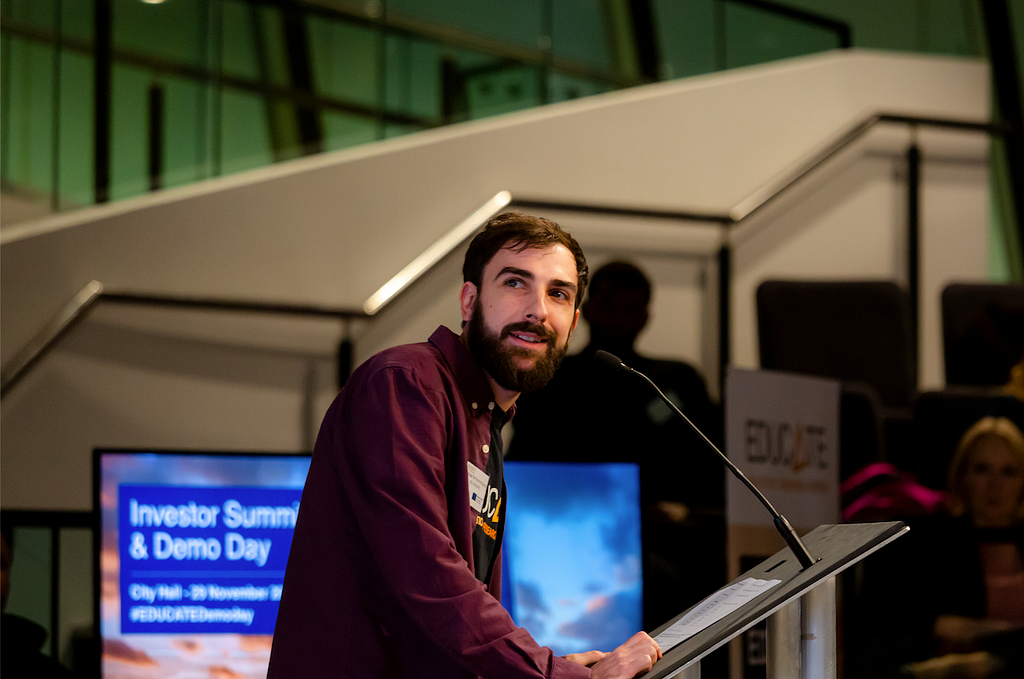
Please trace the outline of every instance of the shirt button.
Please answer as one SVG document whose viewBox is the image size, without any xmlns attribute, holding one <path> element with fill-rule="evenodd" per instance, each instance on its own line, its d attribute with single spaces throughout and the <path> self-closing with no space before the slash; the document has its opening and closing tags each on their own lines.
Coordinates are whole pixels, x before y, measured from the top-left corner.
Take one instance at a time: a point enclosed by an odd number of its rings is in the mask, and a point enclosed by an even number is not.
<svg viewBox="0 0 1024 679">
<path fill-rule="evenodd" d="M 488 405 L 488 410 L 493 411 L 494 407 L 495 409 L 495 404 L 494 402 L 490 402 Z"/>
<path fill-rule="evenodd" d="M 472 409 L 474 409 L 474 410 L 478 408 L 478 403 L 474 402 L 471 405 Z"/>
<path fill-rule="evenodd" d="M 482 452 L 486 454 L 487 453 L 489 453 L 489 445 L 485 444 L 482 447 Z"/>
</svg>

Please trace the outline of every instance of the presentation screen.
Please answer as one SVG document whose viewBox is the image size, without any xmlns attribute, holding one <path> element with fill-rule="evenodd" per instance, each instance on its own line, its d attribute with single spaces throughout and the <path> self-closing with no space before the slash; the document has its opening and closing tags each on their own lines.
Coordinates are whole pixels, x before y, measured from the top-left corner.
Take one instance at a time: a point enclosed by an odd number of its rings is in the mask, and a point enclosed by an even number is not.
<svg viewBox="0 0 1024 679">
<path fill-rule="evenodd" d="M 105 679 L 207 677 L 264 679 L 298 504 L 311 460 L 307 455 L 98 450 L 95 455 L 95 504 L 100 523 L 96 565 L 98 618 L 102 643 L 101 676 Z M 642 626 L 639 476 L 636 464 L 579 464 L 506 461 L 505 474 L 509 498 L 503 542 L 503 602 L 517 622 L 559 655 L 591 649 L 612 650 Z"/>
<path fill-rule="evenodd" d="M 270 454 L 220 454 L 99 450 L 95 454 L 95 503 L 100 522 L 96 572 L 98 582 L 102 677 L 202 677 L 265 678 L 272 637 L 296 515 L 310 460 L 308 455 Z"/>
<path fill-rule="evenodd" d="M 503 603 L 518 625 L 526 628 L 538 642 L 553 649 L 559 655 L 590 650 L 611 651 L 642 628 L 642 576 L 641 525 L 639 467 L 633 463 L 609 463 L 516 462 L 508 459 L 504 466 L 508 498 L 503 546 Z"/>
</svg>

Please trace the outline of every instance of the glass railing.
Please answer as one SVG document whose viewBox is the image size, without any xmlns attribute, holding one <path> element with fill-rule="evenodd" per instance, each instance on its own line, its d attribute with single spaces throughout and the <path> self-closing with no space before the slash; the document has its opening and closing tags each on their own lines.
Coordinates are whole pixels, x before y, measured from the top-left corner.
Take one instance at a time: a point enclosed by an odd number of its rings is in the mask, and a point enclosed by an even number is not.
<svg viewBox="0 0 1024 679">
<path fill-rule="evenodd" d="M 651 0 L 645 3 L 596 0 L 525 0 L 513 4 L 472 0 L 365 0 L 162 0 L 1 0 L 0 5 L 0 174 L 5 194 L 19 194 L 60 210 L 129 197 L 319 152 L 340 149 L 434 127 L 591 95 L 662 79 L 681 77 L 847 46 L 862 33 L 859 25 L 884 25 L 886 17 L 833 17 L 764 0 Z M 911 45 L 888 45 L 868 31 L 864 45 L 977 54 L 974 24 L 922 10 L 908 19 L 920 29 Z"/>
</svg>

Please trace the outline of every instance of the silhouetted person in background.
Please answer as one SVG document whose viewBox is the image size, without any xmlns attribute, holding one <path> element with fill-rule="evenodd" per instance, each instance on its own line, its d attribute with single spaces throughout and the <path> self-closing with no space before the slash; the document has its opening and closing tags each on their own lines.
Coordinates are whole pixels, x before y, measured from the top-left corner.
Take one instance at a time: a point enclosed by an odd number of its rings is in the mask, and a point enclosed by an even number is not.
<svg viewBox="0 0 1024 679">
<path fill-rule="evenodd" d="M 68 679 L 72 677 L 72 673 L 53 658 L 42 653 L 41 648 L 46 641 L 48 635 L 45 629 L 31 620 L 4 612 L 2 616 L 2 629 L 0 629 L 0 642 L 2 649 L 0 656 L 0 674 L 6 679 Z M 6 526 L 0 533 L 2 540 L 0 552 L 0 584 L 2 584 L 2 608 L 5 612 L 11 586 L 10 577 L 13 560 L 12 535 Z"/>
<path fill-rule="evenodd" d="M 724 470 L 720 461 L 687 425 L 678 420 L 650 388 L 638 377 L 596 366 L 592 358 L 599 349 L 613 353 L 627 365 L 649 376 L 690 419 L 717 443 L 721 429 L 719 412 L 709 399 L 703 379 L 695 369 L 683 362 L 651 359 L 636 353 L 635 342 L 648 321 L 652 286 L 644 273 L 630 262 L 614 261 L 595 271 L 581 310 L 590 332 L 590 343 L 579 354 L 567 357 L 547 388 L 521 397 L 523 406 L 516 416 L 508 460 L 591 462 L 635 462 L 640 464 L 643 523 L 645 628 L 652 629 L 718 588 L 724 581 Z M 551 412 L 574 424 L 570 427 L 554 426 Z"/>
</svg>

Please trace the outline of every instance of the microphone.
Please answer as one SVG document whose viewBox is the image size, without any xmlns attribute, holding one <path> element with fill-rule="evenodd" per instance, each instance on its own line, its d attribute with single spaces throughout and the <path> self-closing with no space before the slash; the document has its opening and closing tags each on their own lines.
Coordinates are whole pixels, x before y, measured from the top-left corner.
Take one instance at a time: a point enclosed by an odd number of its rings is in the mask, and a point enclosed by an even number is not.
<svg viewBox="0 0 1024 679">
<path fill-rule="evenodd" d="M 708 438 L 661 390 L 655 383 L 642 373 L 626 365 L 617 357 L 607 351 L 599 350 L 594 355 L 595 362 L 607 368 L 624 371 L 638 376 L 649 384 L 676 415 L 687 423 L 721 459 L 730 471 L 749 489 L 766 508 L 772 516 L 776 528 L 805 570 L 816 562 L 800 539 L 787 519 L 775 509 L 765 496 L 754 486 L 732 461 L 721 452 Z"/>
</svg>

